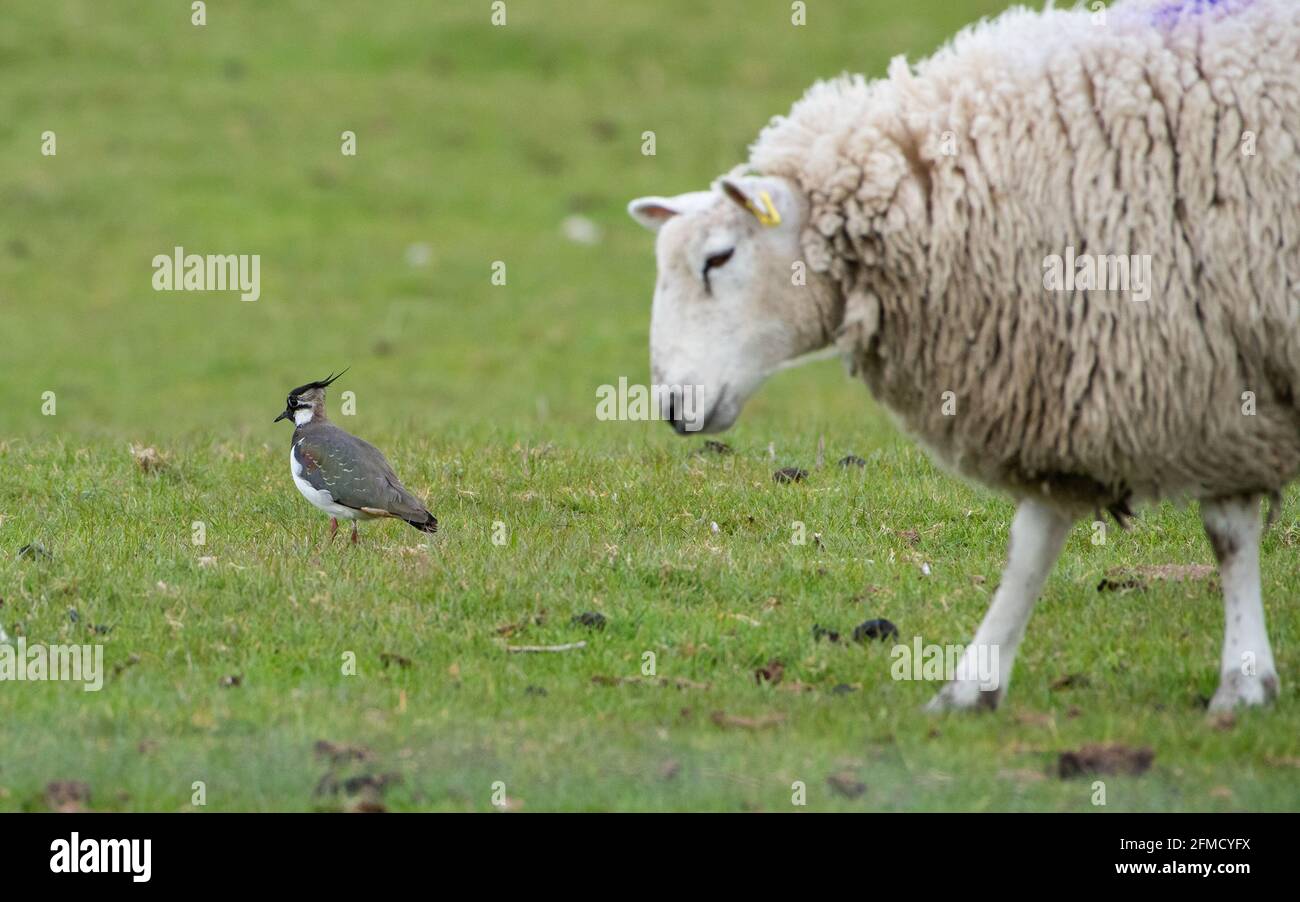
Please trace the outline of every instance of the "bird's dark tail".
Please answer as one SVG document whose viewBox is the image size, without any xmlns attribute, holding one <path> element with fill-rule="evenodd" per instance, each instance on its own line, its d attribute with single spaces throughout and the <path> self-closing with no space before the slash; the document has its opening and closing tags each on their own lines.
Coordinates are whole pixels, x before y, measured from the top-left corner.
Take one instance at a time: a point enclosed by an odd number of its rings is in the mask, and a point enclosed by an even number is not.
<svg viewBox="0 0 1300 902">
<path fill-rule="evenodd" d="M 426 511 L 424 520 L 410 519 L 404 521 L 420 531 L 431 534 L 436 533 L 438 526 L 438 521 L 432 514 Z"/>
</svg>

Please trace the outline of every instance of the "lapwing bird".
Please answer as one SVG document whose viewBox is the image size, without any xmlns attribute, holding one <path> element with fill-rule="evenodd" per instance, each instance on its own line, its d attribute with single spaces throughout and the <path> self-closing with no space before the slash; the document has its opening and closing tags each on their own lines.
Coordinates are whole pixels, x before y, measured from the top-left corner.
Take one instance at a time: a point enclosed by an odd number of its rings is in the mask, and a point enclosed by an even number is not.
<svg viewBox="0 0 1300 902">
<path fill-rule="evenodd" d="M 399 518 L 425 533 L 436 533 L 437 521 L 424 504 L 403 486 L 380 450 L 329 422 L 325 409 L 325 389 L 344 373 L 292 389 L 288 396 L 285 410 L 274 420 L 292 419 L 295 423 L 290 454 L 291 475 L 300 493 L 316 507 L 331 517 L 330 539 L 335 538 L 340 517 L 352 521 L 351 543 L 358 543 L 357 521 L 379 518 Z"/>
</svg>

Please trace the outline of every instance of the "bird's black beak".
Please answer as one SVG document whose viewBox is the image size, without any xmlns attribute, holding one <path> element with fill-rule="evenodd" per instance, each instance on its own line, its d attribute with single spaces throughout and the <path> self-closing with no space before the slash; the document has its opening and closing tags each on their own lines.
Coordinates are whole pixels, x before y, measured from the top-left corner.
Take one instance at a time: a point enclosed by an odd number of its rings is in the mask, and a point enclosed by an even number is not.
<svg viewBox="0 0 1300 902">
<path fill-rule="evenodd" d="M 273 422 L 278 422 L 281 420 L 290 418 L 292 414 L 290 410 L 286 408 L 279 416 L 277 416 Z"/>
</svg>

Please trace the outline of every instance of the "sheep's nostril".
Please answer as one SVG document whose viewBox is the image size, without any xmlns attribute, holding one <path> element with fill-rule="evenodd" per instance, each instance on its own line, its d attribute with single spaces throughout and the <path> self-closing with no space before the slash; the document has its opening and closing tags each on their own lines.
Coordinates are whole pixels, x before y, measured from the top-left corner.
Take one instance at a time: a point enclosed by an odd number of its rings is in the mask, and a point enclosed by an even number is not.
<svg viewBox="0 0 1300 902">
<path fill-rule="evenodd" d="M 666 406 L 665 415 L 668 421 L 674 423 L 680 420 L 684 415 L 684 405 L 680 388 L 673 387 L 668 390 L 665 396 Z"/>
<path fill-rule="evenodd" d="M 665 398 L 665 420 L 678 434 L 685 434 L 687 430 L 685 419 L 685 405 L 680 389 L 674 388 L 668 392 Z"/>
</svg>

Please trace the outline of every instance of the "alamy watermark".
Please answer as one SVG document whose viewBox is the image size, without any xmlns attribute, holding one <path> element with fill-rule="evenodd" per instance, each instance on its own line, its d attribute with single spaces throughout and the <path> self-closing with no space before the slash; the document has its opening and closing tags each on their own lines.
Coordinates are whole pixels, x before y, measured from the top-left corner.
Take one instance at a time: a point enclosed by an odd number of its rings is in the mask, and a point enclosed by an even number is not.
<svg viewBox="0 0 1300 902">
<path fill-rule="evenodd" d="M 100 691 L 103 685 L 103 645 L 57 645 L 27 644 L 25 637 L 19 637 L 14 645 L 7 642 L 0 643 L 0 682 L 22 682 L 57 681 L 82 682 L 84 692 Z"/>
<path fill-rule="evenodd" d="M 71 832 L 69 839 L 56 839 L 51 844 L 50 871 L 56 874 L 100 873 L 117 874 L 130 874 L 134 883 L 148 883 L 151 878 L 151 839 L 104 839 L 82 838 L 78 832 Z"/>
<path fill-rule="evenodd" d="M 152 286 L 156 291 L 216 291 L 239 290 L 241 301 L 252 302 L 260 298 L 260 255 L 237 254 L 217 255 L 186 254 L 183 247 L 176 245 L 172 255 L 158 254 L 152 260 L 153 275 Z"/>
<path fill-rule="evenodd" d="M 1075 254 L 1074 246 L 1067 246 L 1064 255 L 1054 254 L 1045 257 L 1043 263 L 1043 287 L 1050 291 L 1092 290 L 1131 293 L 1135 302 L 1145 302 L 1152 296 L 1152 255 L 1111 255 Z"/>
<path fill-rule="evenodd" d="M 914 636 L 911 645 L 897 644 L 891 651 L 891 677 L 895 680 L 958 682 L 977 681 L 983 691 L 997 691 L 1000 679 L 998 645 L 924 645 L 921 636 Z"/>
<path fill-rule="evenodd" d="M 704 391 L 704 385 L 653 385 L 629 384 L 627 377 L 620 377 L 617 385 L 603 384 L 596 389 L 596 416 L 598 420 L 648 420 L 671 419 L 682 422 L 686 431 L 698 431 L 704 424 L 700 409 Z"/>
</svg>

